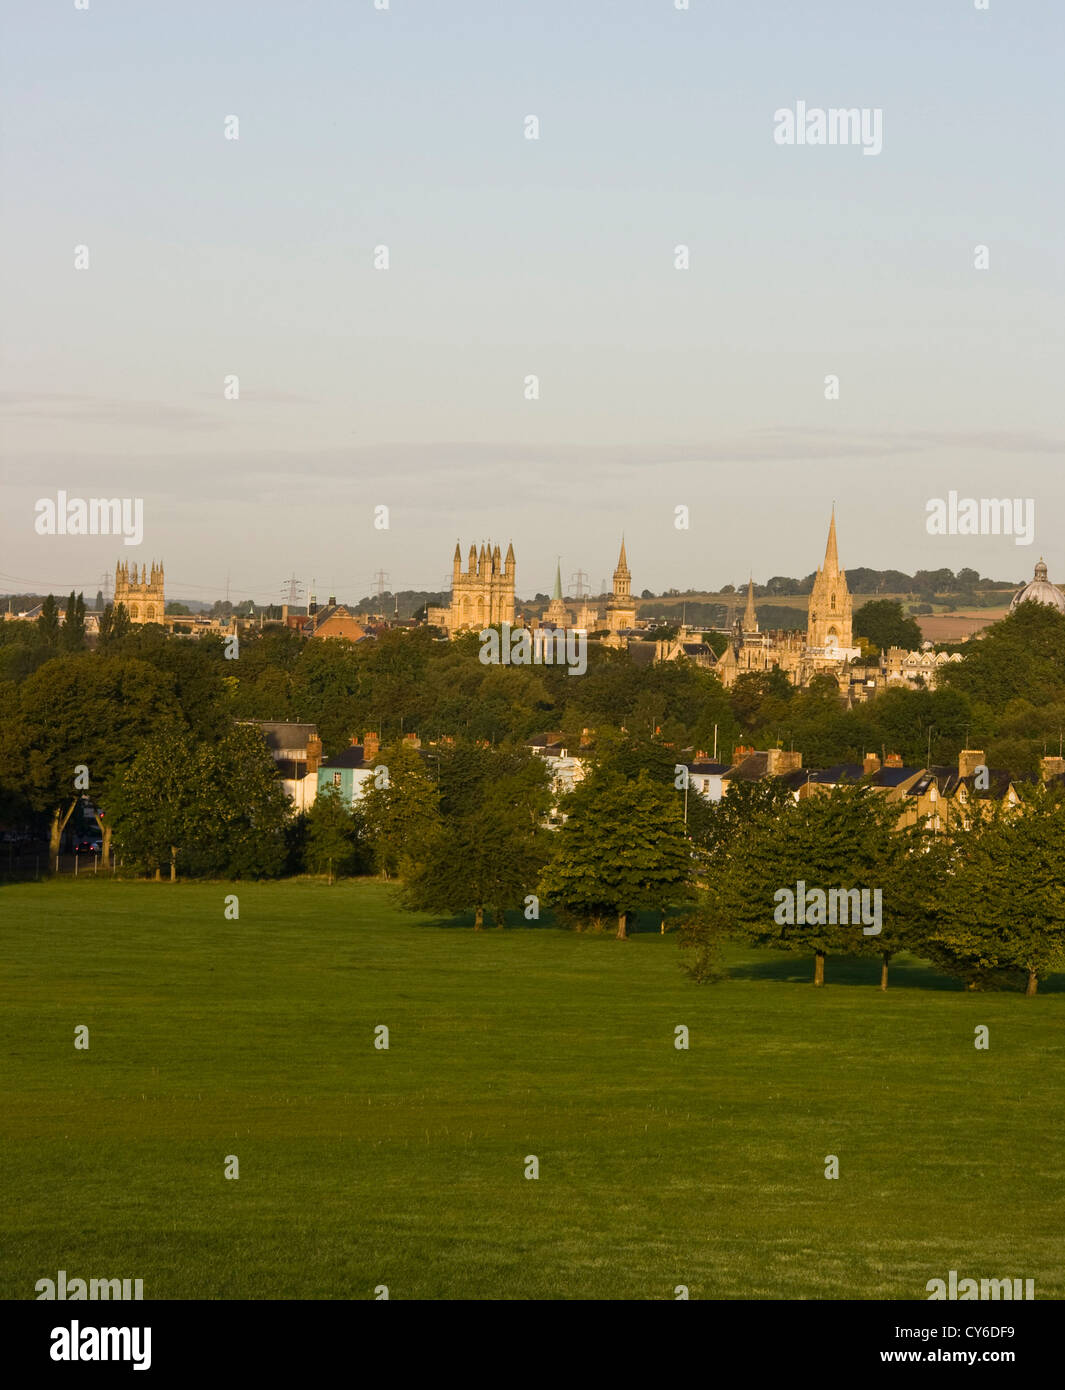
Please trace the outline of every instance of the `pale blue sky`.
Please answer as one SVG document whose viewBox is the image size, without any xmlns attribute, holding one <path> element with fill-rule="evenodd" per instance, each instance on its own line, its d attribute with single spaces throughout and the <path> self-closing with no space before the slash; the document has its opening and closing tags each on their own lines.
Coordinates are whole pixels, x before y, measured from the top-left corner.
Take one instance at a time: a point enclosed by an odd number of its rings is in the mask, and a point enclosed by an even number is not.
<svg viewBox="0 0 1065 1390">
<path fill-rule="evenodd" d="M 837 500 L 842 563 L 909 568 L 968 565 L 1004 578 L 1026 575 L 1044 551 L 1055 579 L 1065 580 L 1060 73 L 1065 63 L 1065 8 L 1054 0 L 874 4 L 695 1 L 682 13 L 668 0 L 396 0 L 382 13 L 368 1 L 93 0 L 85 13 L 59 1 L 1 5 L 3 431 L 0 589 L 91 587 L 116 558 L 165 559 L 170 593 L 217 597 L 230 574 L 233 597 L 275 598 L 291 571 L 326 591 L 357 598 L 382 567 L 396 588 L 441 586 L 456 539 L 515 541 L 519 592 L 549 591 L 556 557 L 598 581 L 611 572 L 624 529 L 636 591 L 807 573 L 820 561 L 831 500 Z M 63 488 L 75 496 L 143 496 L 146 540 L 137 551 L 104 538 L 38 538 L 34 502 Z M 1036 545 L 925 534 L 925 501 L 953 488 L 966 495 L 1035 497 Z M 773 111 L 806 104 L 883 108 L 883 152 L 775 145 Z M 222 400 L 225 374 L 240 375 L 240 402 Z M 691 246 L 691 270 L 673 270 L 675 244 Z M 971 268 L 977 243 L 990 246 L 990 271 Z M 392 508 L 388 533 L 371 525 L 377 503 Z M 541 400 L 522 399 L 526 374 L 540 376 Z M 373 247 L 388 244 L 392 268 L 373 270 Z M 691 507 L 691 530 L 673 529 L 675 505 Z M 89 246 L 90 270 L 73 270 L 74 245 Z M 527 114 L 540 117 L 540 141 L 522 138 Z M 827 373 L 840 376 L 840 400 L 823 399 Z M 240 117 L 240 141 L 222 138 L 229 114 Z"/>
</svg>

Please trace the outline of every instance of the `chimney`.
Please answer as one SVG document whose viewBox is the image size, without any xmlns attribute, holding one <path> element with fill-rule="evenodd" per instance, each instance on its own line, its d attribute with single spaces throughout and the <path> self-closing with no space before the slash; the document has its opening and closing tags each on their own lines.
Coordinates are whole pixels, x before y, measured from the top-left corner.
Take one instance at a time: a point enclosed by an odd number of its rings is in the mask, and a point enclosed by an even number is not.
<svg viewBox="0 0 1065 1390">
<path fill-rule="evenodd" d="M 863 775 L 871 775 L 877 773 L 881 768 L 881 762 L 877 755 L 867 753 L 863 759 Z"/>
<path fill-rule="evenodd" d="M 962 778 L 974 776 L 978 767 L 985 765 L 984 761 L 985 755 L 983 750 L 974 750 L 964 749 L 959 753 L 958 770 L 958 776 Z"/>
<path fill-rule="evenodd" d="M 696 763 L 708 761 L 708 755 L 705 750 L 696 750 L 694 760 Z"/>
<path fill-rule="evenodd" d="M 320 767 L 322 754 L 322 743 L 320 737 L 315 733 L 308 738 L 306 746 L 306 769 L 308 774 L 316 773 Z"/>
<path fill-rule="evenodd" d="M 421 749 L 421 741 L 419 737 L 416 733 L 411 733 L 403 736 L 403 744 L 414 749 Z"/>
<path fill-rule="evenodd" d="M 1041 759 L 1040 770 L 1041 781 L 1046 782 L 1055 777 L 1065 775 L 1065 757 L 1057 756 L 1045 756 Z"/>
<path fill-rule="evenodd" d="M 591 730 L 587 726 L 581 729 L 580 744 L 581 747 L 587 747 L 591 742 Z"/>
<path fill-rule="evenodd" d="M 364 762 L 370 762 L 377 758 L 380 746 L 379 738 L 377 732 L 367 732 L 363 734 Z"/>
<path fill-rule="evenodd" d="M 778 748 L 772 748 L 767 751 L 767 774 L 771 776 L 781 776 L 789 772 L 801 769 L 802 763 L 802 756 L 800 752 L 785 750 Z"/>
<path fill-rule="evenodd" d="M 900 754 L 896 753 L 886 754 L 883 765 L 886 768 L 903 768 L 903 760 Z"/>
<path fill-rule="evenodd" d="M 737 764 L 747 756 L 755 751 L 754 748 L 742 745 L 737 745 L 733 750 L 733 763 Z"/>
<path fill-rule="evenodd" d="M 328 601 L 328 606 L 332 607 L 336 606 L 336 596 L 329 596 Z"/>
</svg>

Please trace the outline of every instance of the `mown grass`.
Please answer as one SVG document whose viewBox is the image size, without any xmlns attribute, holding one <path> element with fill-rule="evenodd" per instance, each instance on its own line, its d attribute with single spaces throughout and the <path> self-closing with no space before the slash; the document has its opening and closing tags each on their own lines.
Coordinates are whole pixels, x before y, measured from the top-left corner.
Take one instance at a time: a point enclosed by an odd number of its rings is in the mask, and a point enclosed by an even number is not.
<svg viewBox="0 0 1065 1390">
<path fill-rule="evenodd" d="M 537 925 L 481 933 L 401 912 L 382 883 L 170 884 L 67 882 L 0 888 L 0 1040 L 4 1077 L 0 1297 L 31 1298 L 40 1277 L 142 1277 L 147 1298 L 371 1298 L 382 1283 L 394 1298 L 671 1298 L 682 1283 L 694 1298 L 923 1298 L 931 1277 L 1034 1277 L 1037 1298 L 1064 1297 L 1065 1165 L 1062 1137 L 1065 981 L 1031 1001 L 1014 994 L 971 995 L 907 960 L 881 995 L 876 962 L 828 961 L 828 987 L 814 991 L 804 959 L 734 951 L 730 981 L 700 988 L 681 973 L 676 937 L 638 934 L 627 943 Z M 224 896 L 239 894 L 240 921 L 224 920 Z M 990 1050 L 975 1050 L 975 1025 L 990 1027 Z M 90 1027 L 90 1050 L 74 1050 L 77 1024 Z M 374 1049 L 375 1025 L 390 1028 L 390 1050 Z M 674 1027 L 689 1027 L 690 1050 L 674 1048 Z M 227 1155 L 239 1157 L 239 1181 L 223 1178 Z M 839 1156 L 839 1181 L 824 1178 L 828 1154 Z M 539 1180 L 524 1177 L 527 1155 L 539 1158 Z"/>
</svg>

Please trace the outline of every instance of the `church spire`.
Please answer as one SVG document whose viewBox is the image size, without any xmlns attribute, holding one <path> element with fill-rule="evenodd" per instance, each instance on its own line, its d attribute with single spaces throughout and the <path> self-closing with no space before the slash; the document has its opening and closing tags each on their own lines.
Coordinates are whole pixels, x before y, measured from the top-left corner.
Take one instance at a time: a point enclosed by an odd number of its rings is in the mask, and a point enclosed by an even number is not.
<svg viewBox="0 0 1065 1390">
<path fill-rule="evenodd" d="M 753 580 L 753 575 L 749 580 L 746 606 L 743 621 L 743 632 L 758 632 Z"/>
<path fill-rule="evenodd" d="M 552 596 L 553 600 L 561 601 L 563 597 L 560 572 L 560 560 L 556 565 L 556 576 L 554 588 Z"/>
<path fill-rule="evenodd" d="M 826 550 L 823 570 L 826 575 L 837 575 L 839 571 L 835 517 L 833 504 L 831 521 Z"/>
</svg>

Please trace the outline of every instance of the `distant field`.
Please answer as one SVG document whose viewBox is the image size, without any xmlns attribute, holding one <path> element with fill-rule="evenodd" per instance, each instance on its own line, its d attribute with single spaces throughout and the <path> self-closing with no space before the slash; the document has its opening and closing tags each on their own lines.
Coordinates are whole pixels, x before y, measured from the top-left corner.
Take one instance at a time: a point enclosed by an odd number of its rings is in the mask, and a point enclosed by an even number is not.
<svg viewBox="0 0 1065 1390">
<path fill-rule="evenodd" d="M 931 1277 L 1034 1277 L 1037 1298 L 1065 1297 L 1065 978 L 1030 1002 L 1017 995 L 970 995 L 913 961 L 897 967 L 887 995 L 876 990 L 877 963 L 828 961 L 829 986 L 815 992 L 806 959 L 735 952 L 730 982 L 696 987 L 679 971 L 676 938 L 641 933 L 628 943 L 527 925 L 482 933 L 400 913 L 381 883 L 225 885 L 65 882 L 0 887 L 0 1046 L 3 1052 L 1 1297 L 31 1298 L 40 1277 L 142 1277 L 147 1297 L 368 1299 L 384 1283 L 393 1298 L 670 1298 L 681 1283 L 696 1297 L 923 1299 Z M 223 920 L 224 893 L 239 894 L 240 921 Z M 990 1050 L 974 1050 L 975 1025 L 990 1026 Z M 390 1050 L 373 1049 L 376 1024 L 390 1027 Z M 90 1051 L 73 1048 L 77 1024 L 90 1027 Z M 226 1155 L 239 1157 L 239 1181 L 222 1178 Z M 690 1051 L 673 1048 L 678 1024 L 690 1028 Z M 827 1154 L 839 1156 L 840 1180 L 823 1177 Z M 526 1155 L 539 1157 L 540 1179 L 524 1178 Z"/>
</svg>

